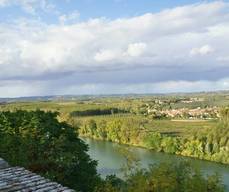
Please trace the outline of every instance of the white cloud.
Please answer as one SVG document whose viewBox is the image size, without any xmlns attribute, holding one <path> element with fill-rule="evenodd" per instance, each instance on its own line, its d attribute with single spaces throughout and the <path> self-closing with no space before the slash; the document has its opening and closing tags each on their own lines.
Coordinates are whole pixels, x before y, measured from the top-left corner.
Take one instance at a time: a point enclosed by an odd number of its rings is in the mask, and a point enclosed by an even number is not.
<svg viewBox="0 0 229 192">
<path fill-rule="evenodd" d="M 197 55 L 207 55 L 214 52 L 214 49 L 209 45 L 205 45 L 199 48 L 194 48 L 190 51 L 190 55 L 194 56 Z"/>
<path fill-rule="evenodd" d="M 116 58 L 116 56 L 115 51 L 109 50 L 100 50 L 100 51 L 96 53 L 94 59 L 99 62 L 110 61 Z"/>
<path fill-rule="evenodd" d="M 153 66 L 179 66 L 185 63 L 195 64 L 192 59 L 188 57 L 190 50 L 193 55 L 199 54 L 202 55 L 209 54 L 216 50 L 219 58 L 221 53 L 229 51 L 229 45 L 220 44 L 229 40 L 228 34 L 223 32 L 214 39 L 214 31 L 220 31 L 223 25 L 224 29 L 229 28 L 229 17 L 228 4 L 219 2 L 181 7 L 165 11 L 155 14 L 147 14 L 132 18 L 114 20 L 98 19 L 92 19 L 86 22 L 66 25 L 42 25 L 28 24 L 24 21 L 11 25 L 1 24 L 0 29 L 1 34 L 0 41 L 0 50 L 11 50 L 6 52 L 4 58 L 0 58 L 0 62 L 3 69 L 0 73 L 2 78 L 13 73 L 17 76 L 22 75 L 37 75 L 49 72 L 67 71 L 96 70 L 96 67 L 107 69 L 114 68 L 129 68 L 131 65 L 141 67 L 142 65 Z M 216 59 L 209 57 L 200 62 L 202 67 L 211 68 L 216 60 Z M 147 52 L 147 58 L 144 57 Z M 11 59 L 5 60 L 6 57 Z M 210 17 L 215 19 L 208 19 Z"/>
<path fill-rule="evenodd" d="M 12 6 L 13 5 L 20 6 L 23 10 L 27 12 L 27 13 L 34 14 L 36 13 L 37 9 L 40 9 L 44 11 L 54 11 L 55 7 L 55 5 L 51 3 L 47 0 L 0 0 L 0 7 Z"/>
<path fill-rule="evenodd" d="M 165 77 L 164 81 L 179 79 L 189 81 L 187 72 L 191 73 L 192 80 L 197 81 L 200 79 L 200 72 L 203 80 L 210 81 L 211 75 L 209 72 L 214 71 L 217 79 L 229 68 L 229 63 L 225 62 L 225 58 L 229 51 L 229 44 L 224 43 L 229 41 L 228 30 L 229 32 L 229 4 L 222 1 L 217 1 L 210 3 L 202 3 L 169 9 L 153 14 L 149 13 L 136 17 L 111 20 L 104 18 L 97 18 L 82 22 L 67 22 L 77 18 L 77 12 L 60 18 L 64 24 L 55 24 L 49 25 L 44 23 L 18 19 L 11 23 L 0 23 L 0 79 L 15 80 L 26 79 L 40 79 L 52 77 L 56 74 L 64 74 L 61 78 L 66 79 L 65 73 L 80 73 L 83 71 L 91 71 L 96 72 L 117 70 L 124 71 L 139 69 L 146 67 L 159 77 L 154 79 L 152 83 L 160 81 Z M 15 1 L 11 2 L 18 2 L 23 6 L 29 3 L 34 11 L 39 7 L 46 7 L 47 3 L 40 4 L 46 0 L 39 1 L 35 0 L 31 1 L 27 0 Z M 0 0 L 0 5 L 6 5 L 11 0 L 5 1 Z M 145 80 L 144 74 L 135 78 Z M 104 82 L 108 81 L 107 80 L 104 73 Z M 94 80 L 88 80 L 88 85 Z M 112 78 L 117 79 L 117 75 Z"/>
<path fill-rule="evenodd" d="M 129 44 L 128 47 L 127 53 L 128 55 L 133 57 L 137 57 L 142 55 L 146 49 L 146 44 L 144 43 L 132 43 L 134 44 Z"/>
<path fill-rule="evenodd" d="M 77 20 L 78 18 L 79 20 L 80 14 L 78 11 L 73 11 L 72 13 L 68 14 L 64 14 L 60 16 L 59 17 L 59 21 L 61 24 L 65 24 L 69 22 L 73 22 Z"/>
</svg>

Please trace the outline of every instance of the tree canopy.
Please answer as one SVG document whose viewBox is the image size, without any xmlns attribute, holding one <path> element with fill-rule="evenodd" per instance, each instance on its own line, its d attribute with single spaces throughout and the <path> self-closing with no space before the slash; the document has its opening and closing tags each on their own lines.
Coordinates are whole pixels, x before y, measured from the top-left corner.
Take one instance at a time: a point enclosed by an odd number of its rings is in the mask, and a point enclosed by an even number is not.
<svg viewBox="0 0 229 192">
<path fill-rule="evenodd" d="M 99 179 L 96 169 L 97 162 L 91 159 L 87 153 L 88 147 L 83 141 L 78 138 L 77 130 L 73 128 L 64 122 L 58 122 L 57 117 L 58 113 L 39 111 L 23 111 L 19 110 L 14 112 L 0 112 L 0 156 L 6 160 L 12 165 L 22 166 L 34 172 L 35 172 L 69 187 L 82 191 L 92 191 Z"/>
</svg>

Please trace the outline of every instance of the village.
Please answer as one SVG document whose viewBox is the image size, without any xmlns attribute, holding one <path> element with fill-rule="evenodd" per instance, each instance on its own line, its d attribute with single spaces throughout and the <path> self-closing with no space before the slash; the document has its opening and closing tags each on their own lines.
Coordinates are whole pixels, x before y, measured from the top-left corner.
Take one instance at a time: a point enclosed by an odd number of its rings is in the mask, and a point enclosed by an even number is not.
<svg viewBox="0 0 229 192">
<path fill-rule="evenodd" d="M 217 106 L 211 106 L 199 107 L 201 106 L 195 107 L 188 107 L 188 105 L 190 105 L 195 102 L 202 102 L 205 100 L 202 98 L 191 98 L 187 99 L 182 99 L 177 102 L 181 103 L 185 105 L 183 107 L 179 107 L 173 108 L 171 106 L 172 102 L 168 100 L 164 101 L 159 99 L 155 100 L 153 104 L 149 104 L 149 103 L 145 104 L 145 108 L 144 115 L 151 117 L 155 119 L 198 119 L 209 120 L 216 119 L 220 117 L 219 112 L 219 107 Z"/>
</svg>

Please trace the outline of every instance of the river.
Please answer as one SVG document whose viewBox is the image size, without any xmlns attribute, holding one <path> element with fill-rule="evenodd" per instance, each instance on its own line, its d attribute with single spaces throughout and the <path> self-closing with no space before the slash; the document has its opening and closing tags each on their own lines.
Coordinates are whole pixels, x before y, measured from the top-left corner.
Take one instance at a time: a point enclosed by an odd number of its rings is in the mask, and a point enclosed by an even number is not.
<svg viewBox="0 0 229 192">
<path fill-rule="evenodd" d="M 132 151 L 136 158 L 140 160 L 140 165 L 145 168 L 152 164 L 164 162 L 176 162 L 182 160 L 187 160 L 189 159 L 192 165 L 202 170 L 203 173 L 207 175 L 210 174 L 214 174 L 215 172 L 219 173 L 222 177 L 222 181 L 226 186 L 228 192 L 229 190 L 229 165 L 224 165 L 212 162 L 201 160 L 185 157 L 174 155 L 163 153 L 155 152 L 145 149 L 137 147 L 127 146 Z M 125 159 L 120 151 L 120 147 L 126 147 L 126 146 L 115 143 L 104 141 L 100 141 L 87 138 L 82 138 L 89 146 L 89 152 L 88 152 L 92 159 L 98 160 L 98 171 L 101 175 L 103 177 L 110 174 L 115 174 L 120 177 L 122 177 L 122 173 L 121 173 L 120 169 L 125 163 Z"/>
</svg>

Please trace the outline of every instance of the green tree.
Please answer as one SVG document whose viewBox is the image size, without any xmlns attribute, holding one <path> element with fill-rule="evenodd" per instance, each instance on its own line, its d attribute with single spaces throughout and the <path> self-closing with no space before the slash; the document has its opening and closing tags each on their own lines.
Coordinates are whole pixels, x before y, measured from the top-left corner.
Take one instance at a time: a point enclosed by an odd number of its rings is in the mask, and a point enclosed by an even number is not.
<svg viewBox="0 0 229 192">
<path fill-rule="evenodd" d="M 7 160 L 12 165 L 16 165 L 25 167 L 30 170 L 53 180 L 80 191 L 92 191 L 99 180 L 96 169 L 97 162 L 90 159 L 89 155 L 87 154 L 88 146 L 81 140 L 78 137 L 77 129 L 74 129 L 64 122 L 58 122 L 57 117 L 58 113 L 37 111 L 26 112 L 28 111 L 0 112 L 0 134 L 1 138 L 0 143 L 0 156 Z"/>
</svg>

